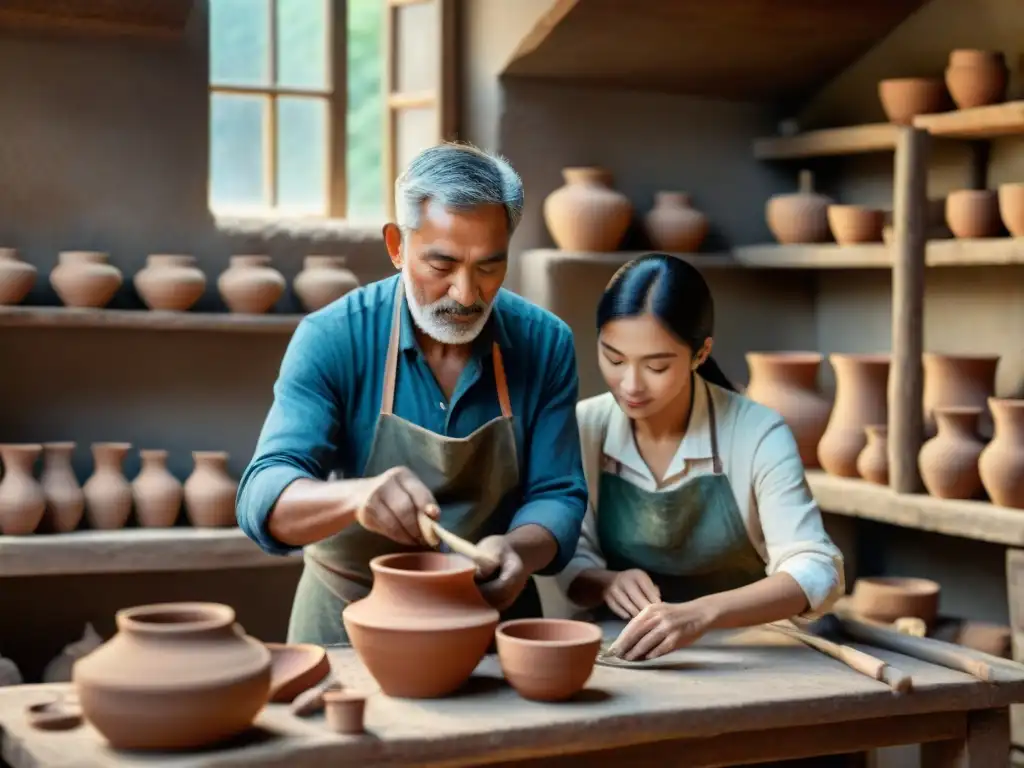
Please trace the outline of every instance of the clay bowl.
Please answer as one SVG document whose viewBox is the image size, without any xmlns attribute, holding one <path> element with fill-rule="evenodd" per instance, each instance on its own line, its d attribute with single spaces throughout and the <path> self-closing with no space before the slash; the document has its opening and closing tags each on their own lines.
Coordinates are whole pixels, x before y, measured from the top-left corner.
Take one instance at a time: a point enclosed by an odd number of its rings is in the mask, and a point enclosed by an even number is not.
<svg viewBox="0 0 1024 768">
<path fill-rule="evenodd" d="M 293 701 L 297 695 L 317 684 L 330 673 L 331 668 L 326 651 L 322 646 L 311 644 L 298 644 L 264 643 L 271 654 L 271 683 L 269 701 L 287 703 Z"/>
<path fill-rule="evenodd" d="M 539 701 L 562 701 L 568 699 L 581 690 L 591 676 L 602 639 L 600 626 L 585 622 L 561 619 L 518 619 L 504 622 L 497 627 L 496 636 L 497 654 L 506 679 L 522 698 Z"/>
<path fill-rule="evenodd" d="M 885 114 L 892 123 L 910 126 L 917 115 L 928 114 L 945 111 L 948 107 L 946 86 L 941 78 L 895 78 L 880 81 L 878 85 L 879 97 Z"/>
<path fill-rule="evenodd" d="M 857 205 L 830 205 L 827 210 L 829 225 L 836 242 L 840 244 L 870 243 L 881 242 L 885 216 L 885 211 Z"/>
<path fill-rule="evenodd" d="M 927 579 L 894 577 L 857 578 L 851 596 L 851 607 L 854 612 L 872 620 L 887 623 L 891 623 L 902 617 L 919 617 L 929 628 L 934 624 L 937 616 L 940 591 L 940 584 Z"/>
</svg>

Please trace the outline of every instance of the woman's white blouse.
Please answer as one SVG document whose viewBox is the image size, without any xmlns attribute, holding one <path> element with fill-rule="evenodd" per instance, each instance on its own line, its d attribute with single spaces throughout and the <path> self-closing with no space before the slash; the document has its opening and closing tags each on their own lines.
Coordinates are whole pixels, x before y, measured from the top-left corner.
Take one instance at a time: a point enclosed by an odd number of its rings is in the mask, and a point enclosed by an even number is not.
<svg viewBox="0 0 1024 768">
<path fill-rule="evenodd" d="M 824 531 L 820 512 L 808 486 L 795 439 L 779 414 L 737 393 L 709 384 L 715 412 L 719 455 L 752 544 L 764 561 L 766 575 L 786 571 L 797 581 L 807 596 L 811 617 L 824 613 L 845 591 L 843 555 Z M 589 500 L 576 555 L 556 579 L 563 593 L 583 570 L 607 568 L 597 537 L 596 516 L 600 511 L 599 478 L 601 471 L 619 472 L 620 476 L 638 487 L 650 491 L 669 491 L 692 477 L 713 472 L 707 391 L 701 378 L 696 377 L 690 425 L 660 485 L 639 454 L 629 420 L 609 392 L 577 403 L 577 412 Z"/>
</svg>

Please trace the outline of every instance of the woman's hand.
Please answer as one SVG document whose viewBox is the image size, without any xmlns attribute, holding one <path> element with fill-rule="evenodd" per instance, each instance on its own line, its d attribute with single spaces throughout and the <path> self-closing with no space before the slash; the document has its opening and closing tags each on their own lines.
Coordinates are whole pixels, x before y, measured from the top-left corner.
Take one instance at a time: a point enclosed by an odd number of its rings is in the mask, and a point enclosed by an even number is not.
<svg viewBox="0 0 1024 768">
<path fill-rule="evenodd" d="M 648 574 L 639 569 L 631 569 L 616 573 L 604 591 L 603 596 L 604 602 L 611 611 L 621 618 L 627 621 L 641 613 L 647 607 L 661 601 L 660 591 Z"/>
<path fill-rule="evenodd" d="M 631 661 L 656 658 L 693 643 L 712 627 L 715 618 L 712 604 L 705 600 L 696 600 L 691 602 L 675 604 L 658 602 L 647 606 L 632 619 L 609 649 L 609 654 Z"/>
</svg>

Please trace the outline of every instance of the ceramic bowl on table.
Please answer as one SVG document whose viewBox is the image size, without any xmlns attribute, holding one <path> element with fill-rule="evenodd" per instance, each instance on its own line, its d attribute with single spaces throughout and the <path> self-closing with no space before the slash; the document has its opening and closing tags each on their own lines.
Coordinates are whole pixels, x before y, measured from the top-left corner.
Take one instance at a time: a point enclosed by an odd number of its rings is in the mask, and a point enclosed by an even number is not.
<svg viewBox="0 0 1024 768">
<path fill-rule="evenodd" d="M 601 628 L 595 624 L 567 619 L 518 619 L 504 622 L 498 626 L 495 634 L 497 651 L 503 674 L 509 683 L 522 698 L 540 701 L 561 701 L 570 698 L 584 688 L 592 673 L 602 639 Z"/>
</svg>

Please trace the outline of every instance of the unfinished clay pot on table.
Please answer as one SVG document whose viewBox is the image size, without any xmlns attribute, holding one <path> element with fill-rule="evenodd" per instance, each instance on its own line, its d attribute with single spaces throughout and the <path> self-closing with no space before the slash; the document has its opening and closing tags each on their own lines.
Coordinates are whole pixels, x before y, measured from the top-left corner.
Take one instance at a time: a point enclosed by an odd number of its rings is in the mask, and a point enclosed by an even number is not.
<svg viewBox="0 0 1024 768">
<path fill-rule="evenodd" d="M 196 266 L 198 260 L 192 255 L 154 254 L 147 257 L 147 266 L 136 274 L 133 279 L 133 285 L 142 300 L 150 310 L 177 311 L 186 311 L 196 303 L 205 291 L 207 279 L 203 271 Z"/>
<path fill-rule="evenodd" d="M 117 634 L 108 642 L 74 664 L 73 680 L 85 718 L 117 749 L 161 750 L 166 749 L 193 749 L 211 745 L 247 730 L 267 701 L 271 680 L 271 653 L 261 642 L 247 636 L 235 620 L 235 611 L 228 606 L 212 603 L 168 603 L 134 607 L 116 612 Z"/>
<path fill-rule="evenodd" d="M 903 617 L 912 617 L 920 619 L 930 628 L 934 624 L 938 615 L 940 592 L 940 584 L 927 579 L 896 577 L 857 578 L 853 587 L 850 604 L 855 613 L 877 622 L 892 623 Z"/>
<path fill-rule="evenodd" d="M 979 472 L 983 486 L 994 504 L 1004 507 L 1024 509 L 1024 399 L 1013 399 L 992 397 L 987 401 L 994 420 L 994 436 L 979 456 Z"/>
<path fill-rule="evenodd" d="M 183 498 L 183 485 L 167 468 L 168 451 L 161 449 L 140 449 L 141 470 L 131 484 L 136 516 L 140 526 L 146 528 L 162 528 L 174 526 L 180 512 Z"/>
<path fill-rule="evenodd" d="M 945 83 L 940 78 L 920 77 L 882 79 L 878 84 L 878 95 L 884 111 L 890 122 L 901 125 L 912 125 L 914 117 L 924 114 L 931 114 L 945 111 L 950 107 Z"/>
<path fill-rule="evenodd" d="M 300 694 L 321 682 L 332 671 L 325 647 L 313 644 L 305 644 L 265 643 L 271 654 L 271 682 L 269 701 L 281 703 L 291 702 Z"/>
<path fill-rule="evenodd" d="M 235 503 L 238 484 L 228 473 L 228 453 L 221 451 L 193 451 L 194 469 L 184 483 L 183 490 L 187 518 L 192 526 L 198 528 L 227 527 L 236 525 Z"/>
<path fill-rule="evenodd" d="M 49 279 L 52 287 L 65 306 L 80 308 L 101 308 L 106 306 L 114 296 L 123 283 L 123 276 L 119 269 L 108 263 L 108 254 L 100 252 L 72 251 L 60 252 L 58 259 L 58 265 L 51 271 Z"/>
<path fill-rule="evenodd" d="M 886 354 L 833 354 L 829 358 L 836 375 L 835 399 L 826 429 L 818 445 L 817 455 L 821 466 L 827 473 L 838 476 L 856 478 L 860 476 L 857 467 L 857 458 L 868 442 L 864 429 L 867 425 L 887 423 L 887 389 L 890 364 L 890 356 Z"/>
<path fill-rule="evenodd" d="M 497 651 L 504 676 L 519 695 L 526 699 L 541 701 L 565 701 L 583 689 L 592 674 L 602 638 L 601 628 L 594 623 L 562 619 L 518 619 L 504 622 L 498 626 L 495 635 Z"/>
<path fill-rule="evenodd" d="M 217 286 L 220 295 L 231 312 L 249 314 L 263 314 L 269 311 L 282 296 L 286 286 L 286 281 L 282 274 L 271 266 L 271 257 L 264 255 L 238 255 L 230 257 L 230 267 L 218 276 Z"/>
<path fill-rule="evenodd" d="M 344 256 L 312 255 L 305 258 L 304 267 L 294 279 L 293 288 L 303 308 L 308 312 L 315 311 L 340 298 L 359 286 L 359 280 L 352 271 L 346 268 L 346 260 Z"/>
<path fill-rule="evenodd" d="M 1001 220 L 997 193 L 992 190 L 961 189 L 950 192 L 946 199 L 946 219 L 948 227 L 956 238 L 962 239 L 996 237 L 1001 233 Z"/>
<path fill-rule="evenodd" d="M 437 698 L 453 693 L 466 682 L 486 652 L 493 638 L 500 614 L 483 599 L 475 580 L 476 567 L 470 560 L 461 556 L 432 552 L 380 555 L 370 562 L 374 582 L 368 596 L 347 606 L 341 616 L 354 649 L 386 695 L 407 698 Z"/>
<path fill-rule="evenodd" d="M 0 460 L 3 466 L 3 477 L 0 481 L 0 535 L 25 535 L 33 533 L 39 526 L 45 512 L 45 497 L 41 486 L 34 476 L 34 467 L 42 450 L 42 446 L 38 444 L 2 444 L 0 448 Z"/>
<path fill-rule="evenodd" d="M 64 533 L 77 529 L 84 515 L 85 503 L 84 493 L 77 479 L 72 464 L 72 456 L 77 444 L 73 442 L 50 442 L 43 444 L 43 461 L 40 482 L 46 502 L 46 508 L 41 529 L 51 532 Z"/>
<path fill-rule="evenodd" d="M 966 49 L 959 49 L 951 52 L 945 75 L 945 81 L 954 103 L 961 109 L 976 107 L 1004 102 L 1009 78 L 1009 72 L 1004 55 L 1000 52 Z"/>
<path fill-rule="evenodd" d="M 827 216 L 831 232 L 836 242 L 842 245 L 864 243 L 874 243 L 882 241 L 882 234 L 885 218 L 885 212 L 881 210 L 858 205 L 830 205 L 827 209 Z"/>
<path fill-rule="evenodd" d="M 611 252 L 617 249 L 629 227 L 633 212 L 633 206 L 625 195 L 612 188 L 613 181 L 611 172 L 601 167 L 571 167 L 561 170 L 565 183 L 544 199 L 543 212 L 545 223 L 554 242 L 562 250 L 586 252 Z"/>
<path fill-rule="evenodd" d="M 1024 183 L 1006 183 L 999 186 L 997 195 L 1000 217 L 1003 224 L 1013 237 L 1024 237 Z"/>
<path fill-rule="evenodd" d="M 668 252 L 689 253 L 698 251 L 709 231 L 709 222 L 705 214 L 693 208 L 691 196 L 686 192 L 660 191 L 655 194 L 655 205 L 647 214 L 644 219 L 645 230 L 653 246 L 659 250 Z"/>
<path fill-rule="evenodd" d="M 978 420 L 984 409 L 970 406 L 939 406 L 932 410 L 937 426 L 937 434 L 923 444 L 919 453 L 918 464 L 923 484 L 931 496 L 947 499 L 972 499 L 981 495 L 982 487 L 978 466 L 978 460 L 985 445 L 977 433 Z"/>
<path fill-rule="evenodd" d="M 856 463 L 858 474 L 864 479 L 877 485 L 889 485 L 889 467 L 887 425 L 883 424 L 871 424 L 864 427 L 866 442 L 865 446 L 858 455 Z"/>
<path fill-rule="evenodd" d="M 109 442 L 100 442 L 92 444 L 91 449 L 94 460 L 94 472 L 86 481 L 83 487 L 86 504 L 86 519 L 91 528 L 101 530 L 121 529 L 128 522 L 132 508 L 132 494 L 131 487 L 122 470 L 123 461 L 131 447 L 131 443 Z"/>
<path fill-rule="evenodd" d="M 11 248 L 0 248 L 0 305 L 17 305 L 23 300 L 35 283 L 37 276 L 37 268 L 33 265 L 19 259 L 16 250 Z"/>
<path fill-rule="evenodd" d="M 814 243 L 827 241 L 831 237 L 827 211 L 828 207 L 833 204 L 833 200 L 827 196 L 813 192 L 813 176 L 809 170 L 800 170 L 798 192 L 774 195 L 766 203 L 766 219 L 769 229 L 780 244 Z"/>
<path fill-rule="evenodd" d="M 979 421 L 979 434 L 986 437 L 991 435 L 992 425 L 987 410 L 988 398 L 994 394 L 997 367 L 1000 359 L 1000 355 L 964 355 L 927 352 L 922 357 L 924 378 L 922 400 L 925 437 L 932 437 L 936 432 L 936 423 L 933 413 L 935 408 L 943 406 L 954 406 L 977 407 L 983 411 Z"/>
</svg>

